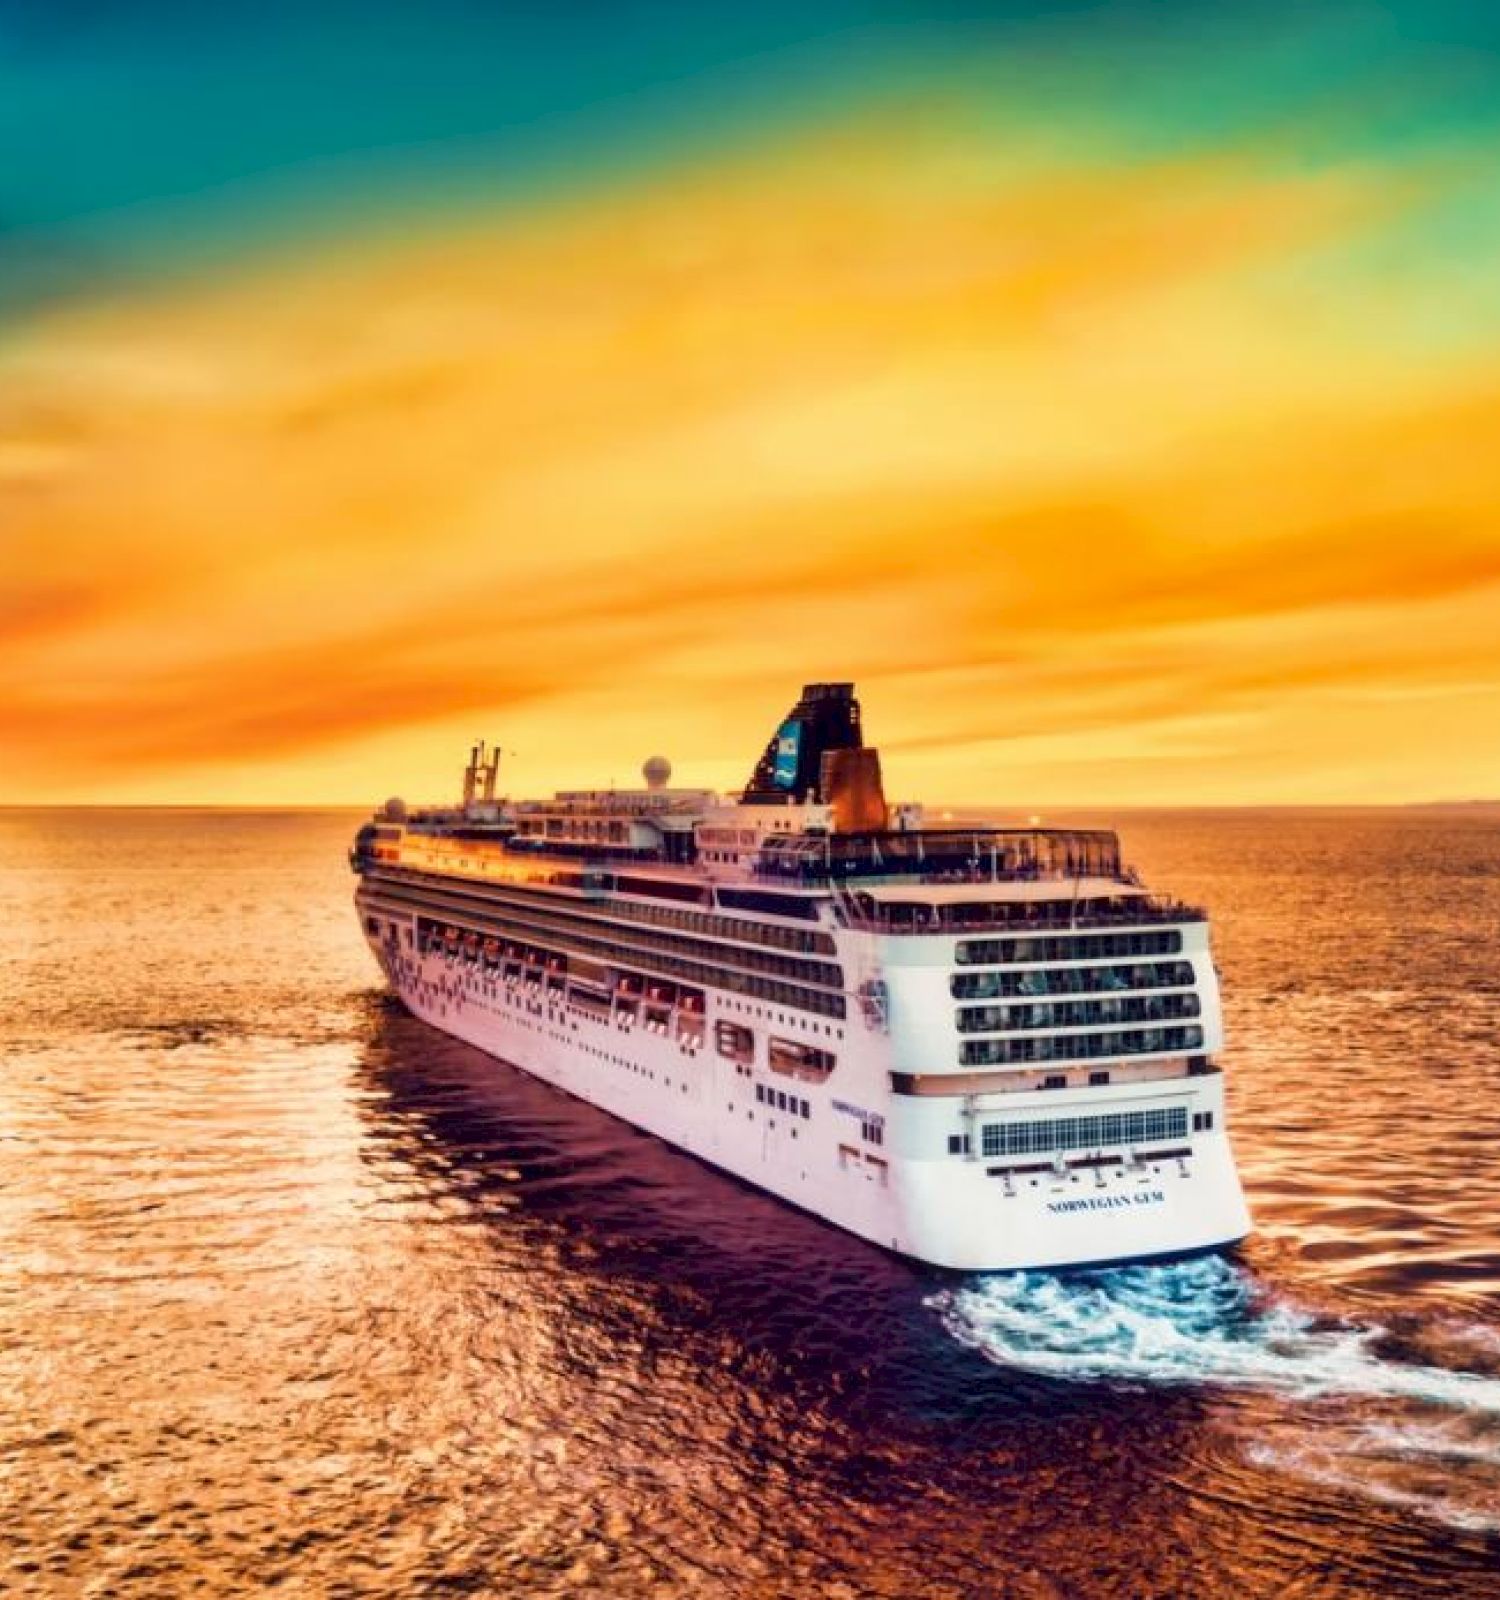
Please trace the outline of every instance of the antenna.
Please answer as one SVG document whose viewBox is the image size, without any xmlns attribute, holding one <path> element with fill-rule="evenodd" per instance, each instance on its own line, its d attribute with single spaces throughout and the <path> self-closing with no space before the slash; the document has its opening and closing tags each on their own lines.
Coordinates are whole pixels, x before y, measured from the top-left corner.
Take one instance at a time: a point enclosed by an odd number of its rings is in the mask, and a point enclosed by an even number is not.
<svg viewBox="0 0 1500 1600">
<path fill-rule="evenodd" d="M 501 753 L 497 745 L 491 750 L 482 739 L 471 747 L 469 761 L 464 774 L 463 809 L 467 812 L 473 808 L 477 799 L 486 806 L 494 803 Z"/>
</svg>

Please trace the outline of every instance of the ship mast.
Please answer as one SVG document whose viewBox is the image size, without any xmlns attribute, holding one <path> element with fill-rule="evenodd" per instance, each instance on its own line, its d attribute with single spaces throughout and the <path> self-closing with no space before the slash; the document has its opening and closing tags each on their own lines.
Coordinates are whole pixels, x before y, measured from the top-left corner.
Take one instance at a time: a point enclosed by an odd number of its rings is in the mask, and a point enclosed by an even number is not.
<svg viewBox="0 0 1500 1600">
<path fill-rule="evenodd" d="M 484 741 L 480 739 L 471 749 L 470 758 L 464 774 L 463 808 L 466 813 L 473 809 L 477 795 L 483 805 L 494 804 L 501 752 L 498 746 L 489 751 Z"/>
</svg>

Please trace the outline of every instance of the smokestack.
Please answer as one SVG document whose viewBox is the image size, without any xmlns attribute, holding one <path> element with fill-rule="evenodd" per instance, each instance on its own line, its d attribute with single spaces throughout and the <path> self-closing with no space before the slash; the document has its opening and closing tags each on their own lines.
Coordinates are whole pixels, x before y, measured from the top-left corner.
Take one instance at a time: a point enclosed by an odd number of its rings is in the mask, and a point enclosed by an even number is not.
<svg viewBox="0 0 1500 1600">
<path fill-rule="evenodd" d="M 822 756 L 829 751 L 863 746 L 859 708 L 850 682 L 805 684 L 800 699 L 779 725 L 765 749 L 742 796 L 743 804 L 799 804 L 827 798 L 819 793 Z"/>
<path fill-rule="evenodd" d="M 832 808 L 833 830 L 838 833 L 880 832 L 888 826 L 888 811 L 884 795 L 878 749 L 868 747 L 829 750 L 822 755 L 819 788 L 822 800 Z"/>
</svg>

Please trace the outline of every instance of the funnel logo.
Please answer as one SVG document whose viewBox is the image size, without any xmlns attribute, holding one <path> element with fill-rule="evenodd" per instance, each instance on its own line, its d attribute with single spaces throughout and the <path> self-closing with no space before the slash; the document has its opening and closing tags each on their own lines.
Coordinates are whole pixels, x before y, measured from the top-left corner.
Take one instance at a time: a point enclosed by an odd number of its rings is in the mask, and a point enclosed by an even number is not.
<svg viewBox="0 0 1500 1600">
<path fill-rule="evenodd" d="M 773 771 L 773 780 L 777 787 L 788 790 L 794 789 L 798 771 L 802 724 L 796 720 L 788 720 L 778 729 L 775 761 Z"/>
</svg>

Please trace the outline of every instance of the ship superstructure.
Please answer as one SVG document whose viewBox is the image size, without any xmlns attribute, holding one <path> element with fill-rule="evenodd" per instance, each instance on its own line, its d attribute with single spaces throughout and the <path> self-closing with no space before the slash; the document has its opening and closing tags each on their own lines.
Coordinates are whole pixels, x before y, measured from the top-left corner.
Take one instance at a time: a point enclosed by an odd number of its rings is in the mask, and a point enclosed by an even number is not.
<svg viewBox="0 0 1500 1600">
<path fill-rule="evenodd" d="M 410 810 L 394 799 L 361 828 L 351 853 L 363 930 L 393 989 L 416 1016 L 877 1244 L 939 1266 L 968 1269 L 1068 1266 L 1164 1256 L 1223 1246 L 1250 1226 L 1225 1129 L 1220 1002 L 1204 913 L 1151 893 L 1123 863 L 1111 831 L 928 824 L 920 807 L 886 803 L 878 752 L 865 744 L 852 684 L 811 684 L 779 725 L 738 797 L 672 786 L 669 763 L 653 757 L 642 789 L 563 792 L 546 801 L 497 800 L 498 754 L 474 747 L 459 806 Z"/>
</svg>

